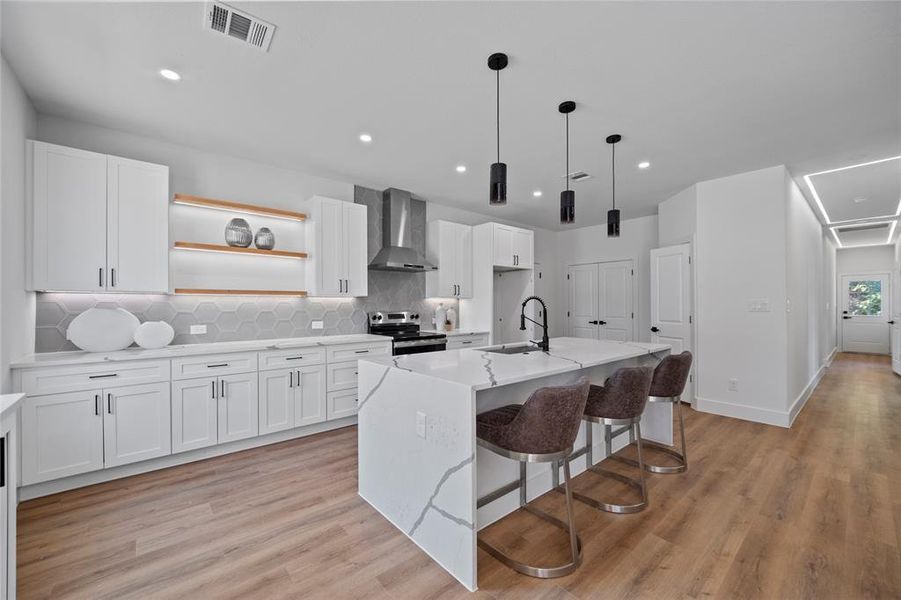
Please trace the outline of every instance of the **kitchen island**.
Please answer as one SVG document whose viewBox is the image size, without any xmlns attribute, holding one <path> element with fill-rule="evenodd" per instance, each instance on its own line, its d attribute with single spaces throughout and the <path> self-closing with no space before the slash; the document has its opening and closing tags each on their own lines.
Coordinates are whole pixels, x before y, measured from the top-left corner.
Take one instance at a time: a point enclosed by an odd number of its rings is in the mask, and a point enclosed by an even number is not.
<svg viewBox="0 0 901 600">
<path fill-rule="evenodd" d="M 497 353 L 485 348 L 363 359 L 358 364 L 359 495 L 369 503 L 471 591 L 478 588 L 476 532 L 519 507 L 517 490 L 477 510 L 476 499 L 518 478 L 519 464 L 476 446 L 475 414 L 513 403 L 522 404 L 536 388 L 571 383 L 586 375 L 592 383 L 600 384 L 617 369 L 625 366 L 654 365 L 670 352 L 667 345 L 566 338 L 550 339 L 550 350 L 516 354 Z M 672 443 L 672 411 L 670 404 L 649 404 L 642 421 L 643 436 L 664 443 Z M 549 464 L 529 464 L 527 470 L 529 501 L 552 489 L 552 474 Z M 603 430 L 594 424 L 595 456 L 599 460 L 605 457 Z M 586 470 L 585 457 L 572 461 L 573 474 Z M 575 445 L 584 446 L 584 424 Z M 615 449 L 629 443 L 625 436 L 620 437 Z"/>
</svg>

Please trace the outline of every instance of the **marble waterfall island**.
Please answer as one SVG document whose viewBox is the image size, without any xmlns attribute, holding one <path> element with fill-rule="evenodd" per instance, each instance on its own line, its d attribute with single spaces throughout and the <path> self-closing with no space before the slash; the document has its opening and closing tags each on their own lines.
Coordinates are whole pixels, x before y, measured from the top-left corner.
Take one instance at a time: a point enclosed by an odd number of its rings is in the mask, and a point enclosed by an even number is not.
<svg viewBox="0 0 901 600">
<path fill-rule="evenodd" d="M 476 532 L 519 507 L 519 494 L 516 490 L 477 510 L 476 499 L 519 478 L 519 464 L 476 446 L 475 414 L 511 403 L 523 403 L 535 388 L 571 383 L 583 375 L 598 385 L 621 366 L 655 365 L 670 352 L 668 345 L 553 337 L 548 353 L 538 350 L 523 354 L 503 354 L 484 349 L 466 349 L 359 360 L 358 375 L 359 495 L 371 505 L 470 590 L 478 589 Z M 649 404 L 642 421 L 643 435 L 663 443 L 672 443 L 672 408 L 670 404 Z M 527 465 L 528 500 L 551 490 L 552 476 L 550 464 Z M 594 436 L 596 461 L 605 458 L 603 431 L 595 424 Z M 585 470 L 585 456 L 572 462 L 574 474 Z M 585 445 L 584 424 L 575 447 Z M 615 449 L 628 443 L 627 436 L 621 436 Z"/>
</svg>

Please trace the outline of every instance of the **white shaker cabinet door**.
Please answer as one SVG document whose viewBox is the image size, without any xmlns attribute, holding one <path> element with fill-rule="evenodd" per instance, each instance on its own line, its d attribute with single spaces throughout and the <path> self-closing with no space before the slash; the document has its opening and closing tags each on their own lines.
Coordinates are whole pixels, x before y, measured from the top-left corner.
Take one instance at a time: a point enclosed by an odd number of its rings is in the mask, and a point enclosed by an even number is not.
<svg viewBox="0 0 901 600">
<path fill-rule="evenodd" d="M 111 156 L 108 160 L 107 216 L 108 228 L 107 236 L 109 273 L 108 287 L 109 291 L 132 292 L 168 292 L 168 276 L 168 185 L 169 167 Z"/>
<path fill-rule="evenodd" d="M 313 258 L 317 261 L 318 277 L 317 295 L 324 296 L 336 296 L 343 295 L 344 281 L 347 277 L 346 266 L 346 250 L 344 240 L 344 209 L 342 205 L 347 203 L 338 200 L 322 198 L 315 217 L 318 221 L 316 228 L 318 257 Z"/>
<path fill-rule="evenodd" d="M 513 230 L 513 250 L 515 266 L 524 269 L 529 269 L 533 267 L 533 232 L 529 230 L 517 228 Z"/>
<path fill-rule="evenodd" d="M 326 367 L 323 365 L 300 368 L 295 370 L 294 405 L 294 426 L 303 426 L 321 422 L 326 420 Z"/>
<path fill-rule="evenodd" d="M 219 378 L 218 419 L 218 442 L 223 443 L 257 436 L 259 432 L 258 423 L 258 396 L 257 373 L 242 374 L 223 376 Z"/>
<path fill-rule="evenodd" d="M 169 382 L 152 384 L 114 387 L 103 389 L 104 429 L 104 462 L 106 467 L 112 467 L 167 455 L 171 453 L 170 396 Z"/>
<path fill-rule="evenodd" d="M 172 452 L 181 452 L 215 445 L 218 440 L 218 390 L 219 380 L 215 378 L 203 378 L 199 379 L 172 381 Z"/>
<path fill-rule="evenodd" d="M 294 385 L 295 369 L 281 369 L 267 372 L 259 372 L 259 432 L 262 435 L 295 427 L 295 403 Z"/>
<path fill-rule="evenodd" d="M 103 465 L 103 415 L 101 407 L 101 389 L 64 393 L 26 399 L 21 409 L 22 427 L 22 484 L 27 485 L 102 469 Z"/>
<path fill-rule="evenodd" d="M 456 275 L 457 292 L 457 296 L 461 298 L 472 298 L 473 289 L 472 242 L 472 227 L 467 225 L 456 224 L 454 234 L 454 259 Z"/>
<path fill-rule="evenodd" d="M 514 252 L 513 247 L 513 228 L 508 226 L 497 224 L 493 224 L 493 243 L 494 265 L 510 267 L 514 266 L 514 261 L 513 256 Z"/>
<path fill-rule="evenodd" d="M 368 259 L 367 236 L 367 206 L 344 201 L 344 245 L 346 260 L 346 272 L 344 290 L 344 295 L 359 297 L 368 295 Z"/>
<path fill-rule="evenodd" d="M 107 159 L 106 155 L 38 142 L 29 142 L 31 149 L 32 230 L 31 287 L 37 290 L 51 290 L 93 292 L 106 290 L 108 279 L 106 254 L 107 210 Z"/>
</svg>

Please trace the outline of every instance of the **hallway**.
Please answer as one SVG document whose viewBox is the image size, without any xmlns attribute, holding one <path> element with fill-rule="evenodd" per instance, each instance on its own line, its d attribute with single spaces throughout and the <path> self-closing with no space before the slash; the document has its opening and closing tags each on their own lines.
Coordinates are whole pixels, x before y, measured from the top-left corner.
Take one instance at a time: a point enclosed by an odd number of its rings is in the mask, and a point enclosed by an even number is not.
<svg viewBox="0 0 901 600">
<path fill-rule="evenodd" d="M 349 428 L 25 502 L 19 508 L 19 593 L 21 598 L 267 598 L 290 597 L 369 598 L 595 598 L 604 589 L 603 598 L 896 598 L 901 596 L 901 429 L 901 379 L 892 373 L 886 357 L 839 354 L 791 430 L 687 411 L 690 468 L 687 474 L 649 477 L 651 507 L 635 515 L 610 515 L 576 503 L 576 516 L 584 547 L 584 567 L 564 579 L 541 581 L 515 574 L 480 552 L 480 592 L 470 594 L 356 495 L 356 428 Z M 499 543 L 515 547 L 565 550 L 557 532 L 517 512 L 485 532 Z M 576 488 L 609 495 L 620 490 L 581 475 Z M 562 512 L 562 497 L 549 493 L 535 502 L 556 513 Z"/>
</svg>

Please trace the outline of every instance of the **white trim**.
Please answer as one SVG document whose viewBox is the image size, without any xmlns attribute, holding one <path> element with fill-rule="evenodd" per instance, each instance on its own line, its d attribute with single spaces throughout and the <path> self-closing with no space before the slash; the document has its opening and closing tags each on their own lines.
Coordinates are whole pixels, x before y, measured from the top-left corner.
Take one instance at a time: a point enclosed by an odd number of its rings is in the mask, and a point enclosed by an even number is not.
<svg viewBox="0 0 901 600">
<path fill-rule="evenodd" d="M 357 424 L 357 416 L 351 416 L 340 419 L 274 433 L 257 437 L 226 443 L 131 464 L 101 470 L 35 484 L 19 488 L 19 502 L 64 491 L 162 469 L 289 440 L 304 437 Z"/>
<path fill-rule="evenodd" d="M 789 412 L 761 408 L 709 399 L 697 396 L 698 405 L 697 410 L 718 415 L 787 428 L 789 427 Z"/>
<path fill-rule="evenodd" d="M 804 175 L 803 178 L 809 189 L 818 207 L 824 218 L 827 225 L 835 224 L 829 217 L 819 196 L 810 178 L 815 176 L 881 163 L 901 159 L 901 155 L 895 156 L 832 169 Z M 888 218 L 901 216 L 901 202 L 900 200 L 895 215 L 883 215 L 875 218 Z"/>
<path fill-rule="evenodd" d="M 824 359 L 823 362 L 823 367 L 828 368 L 832 363 L 838 351 L 838 346 L 836 345 Z"/>
<path fill-rule="evenodd" d="M 819 368 L 814 376 L 805 388 L 792 404 L 788 412 L 789 422 L 789 428 L 793 424 L 795 420 L 822 379 L 825 373 L 826 365 L 824 364 Z"/>
</svg>

